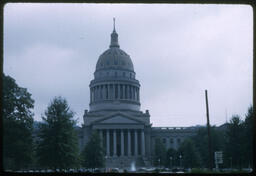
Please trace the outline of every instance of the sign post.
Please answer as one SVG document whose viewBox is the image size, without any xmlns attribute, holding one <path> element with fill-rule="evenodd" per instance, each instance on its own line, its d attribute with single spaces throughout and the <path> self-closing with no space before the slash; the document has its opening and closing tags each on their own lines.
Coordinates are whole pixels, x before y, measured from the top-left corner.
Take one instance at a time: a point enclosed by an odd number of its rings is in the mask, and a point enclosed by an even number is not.
<svg viewBox="0 0 256 176">
<path fill-rule="evenodd" d="M 222 151 L 217 151 L 214 153 L 215 159 L 215 163 L 217 171 L 218 169 L 218 164 L 222 164 L 223 162 L 223 155 Z"/>
</svg>

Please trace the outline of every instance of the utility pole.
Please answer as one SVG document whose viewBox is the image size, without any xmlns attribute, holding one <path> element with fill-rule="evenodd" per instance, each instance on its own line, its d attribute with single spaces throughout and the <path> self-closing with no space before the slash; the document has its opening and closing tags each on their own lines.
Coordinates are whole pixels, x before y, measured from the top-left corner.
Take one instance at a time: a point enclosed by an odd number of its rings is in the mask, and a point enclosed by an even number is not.
<svg viewBox="0 0 256 176">
<path fill-rule="evenodd" d="M 209 166 L 209 169 L 212 170 L 213 168 L 212 148 L 211 143 L 210 127 L 209 116 L 209 112 L 208 101 L 207 90 L 205 90 L 206 107 L 206 109 L 207 122 L 208 138 L 208 142 L 209 158 L 209 164 L 208 162 Z"/>
</svg>

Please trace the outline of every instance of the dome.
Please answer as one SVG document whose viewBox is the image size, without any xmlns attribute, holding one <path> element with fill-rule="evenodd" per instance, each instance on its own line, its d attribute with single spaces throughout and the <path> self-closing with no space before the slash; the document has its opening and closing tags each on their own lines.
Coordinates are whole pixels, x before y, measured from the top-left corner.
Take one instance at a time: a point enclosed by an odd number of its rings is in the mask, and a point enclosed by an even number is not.
<svg viewBox="0 0 256 176">
<path fill-rule="evenodd" d="M 96 67 L 96 71 L 106 69 L 120 69 L 134 72 L 133 64 L 131 59 L 129 55 L 125 52 L 119 48 L 118 37 L 118 35 L 115 30 L 115 26 L 114 29 L 111 35 L 111 41 L 110 48 L 107 50 L 102 54 L 100 56 L 97 62 Z"/>
<path fill-rule="evenodd" d="M 131 59 L 129 55 L 125 52 L 117 47 L 113 47 L 103 52 L 105 53 L 101 54 L 96 65 L 96 72 L 97 70 L 106 69 L 120 69 L 125 70 L 134 71 L 133 64 Z"/>
</svg>

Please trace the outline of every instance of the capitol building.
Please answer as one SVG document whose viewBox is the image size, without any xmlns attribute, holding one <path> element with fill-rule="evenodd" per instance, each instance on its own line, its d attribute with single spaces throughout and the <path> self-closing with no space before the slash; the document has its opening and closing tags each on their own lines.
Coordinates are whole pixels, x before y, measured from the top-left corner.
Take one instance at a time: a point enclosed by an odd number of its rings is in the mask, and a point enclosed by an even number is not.
<svg viewBox="0 0 256 176">
<path fill-rule="evenodd" d="M 83 118 L 84 124 L 80 130 L 79 139 L 79 145 L 81 150 L 90 139 L 92 133 L 96 130 L 99 134 L 101 139 L 101 145 L 104 149 L 106 161 L 106 167 L 130 167 L 132 162 L 136 163 L 136 167 L 147 167 L 152 165 L 152 160 L 154 156 L 155 139 L 159 138 L 167 149 L 170 148 L 178 149 L 180 143 L 186 138 L 195 134 L 195 128 L 191 127 L 153 127 L 150 121 L 150 114 L 148 109 L 143 113 L 140 109 L 140 86 L 144 86 L 136 78 L 136 74 L 131 57 L 124 51 L 120 47 L 116 30 L 114 25 L 109 48 L 100 55 L 96 65 L 96 69 L 94 73 L 94 79 L 89 83 L 90 95 L 90 99 L 89 110 L 85 110 Z"/>
</svg>

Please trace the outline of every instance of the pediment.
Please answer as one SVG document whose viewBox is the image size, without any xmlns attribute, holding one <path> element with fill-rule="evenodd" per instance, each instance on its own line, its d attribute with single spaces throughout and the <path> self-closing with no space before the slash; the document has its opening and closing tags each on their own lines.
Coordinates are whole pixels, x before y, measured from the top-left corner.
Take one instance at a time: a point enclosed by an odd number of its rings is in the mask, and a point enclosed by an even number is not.
<svg viewBox="0 0 256 176">
<path fill-rule="evenodd" d="M 114 116 L 103 119 L 97 122 L 99 124 L 140 124 L 142 123 L 137 120 L 133 119 L 132 119 L 128 117 L 123 116 L 119 114 L 118 115 L 114 115 Z"/>
</svg>

